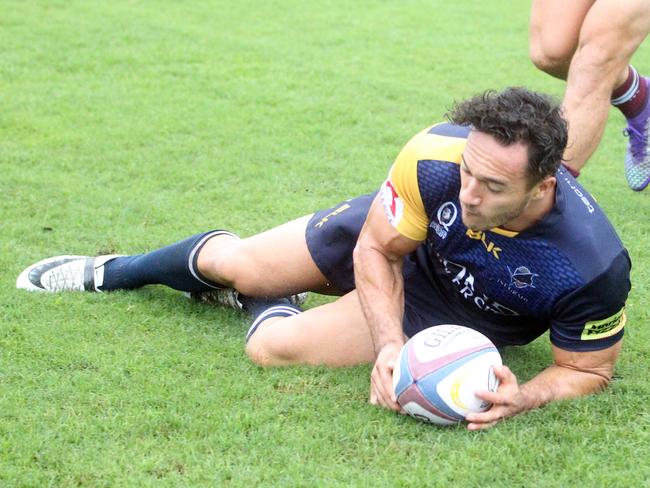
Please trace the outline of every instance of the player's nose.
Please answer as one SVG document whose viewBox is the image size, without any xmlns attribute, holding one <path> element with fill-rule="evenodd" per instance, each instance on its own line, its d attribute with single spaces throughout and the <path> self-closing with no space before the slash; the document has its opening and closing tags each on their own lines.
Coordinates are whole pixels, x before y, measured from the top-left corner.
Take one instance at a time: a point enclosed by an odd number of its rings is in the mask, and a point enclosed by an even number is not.
<svg viewBox="0 0 650 488">
<path fill-rule="evenodd" d="M 479 191 L 478 182 L 475 178 L 470 178 L 466 182 L 466 184 L 462 186 L 459 194 L 459 198 L 462 204 L 466 206 L 475 206 L 480 204 L 481 200 Z"/>
</svg>

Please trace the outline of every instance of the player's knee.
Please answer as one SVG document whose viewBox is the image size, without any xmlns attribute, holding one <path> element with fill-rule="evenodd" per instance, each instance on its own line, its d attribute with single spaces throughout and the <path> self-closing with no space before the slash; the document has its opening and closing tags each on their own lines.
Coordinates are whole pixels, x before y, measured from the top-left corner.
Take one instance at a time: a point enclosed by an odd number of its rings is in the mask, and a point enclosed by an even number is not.
<svg viewBox="0 0 650 488">
<path fill-rule="evenodd" d="M 260 294 L 261 281 L 254 261 L 244 245 L 242 245 L 242 241 L 236 241 L 226 246 L 208 249 L 201 253 L 198 262 L 198 271 L 211 280 L 224 285 L 235 288 L 243 294 L 253 296 Z"/>
<path fill-rule="evenodd" d="M 246 354 L 253 363 L 263 367 L 270 367 L 290 364 L 295 361 L 295 355 L 291 353 L 290 347 L 280 339 L 271 334 L 260 333 L 252 335 L 246 345 Z"/>
<path fill-rule="evenodd" d="M 598 73 L 599 76 L 606 77 L 610 74 L 616 75 L 627 64 L 628 60 L 625 56 L 621 54 L 621 50 L 613 47 L 597 38 L 582 41 L 576 52 L 574 62 L 579 69 L 575 71 L 589 73 L 592 78 L 594 73 Z"/>
<path fill-rule="evenodd" d="M 199 253 L 196 262 L 198 272 L 205 277 L 215 282 L 228 285 L 229 283 L 229 277 L 232 273 L 232 269 L 227 269 L 230 262 L 229 257 L 233 254 L 233 250 L 240 242 L 234 239 L 229 239 L 220 236 L 215 238 L 208 240 Z"/>
<path fill-rule="evenodd" d="M 270 367 L 278 365 L 278 364 L 274 359 L 273 355 L 265 348 L 263 344 L 259 344 L 256 342 L 247 342 L 245 350 L 246 354 L 251 361 L 255 364 L 259 366 L 266 367 Z"/>
<path fill-rule="evenodd" d="M 531 39 L 529 50 L 530 59 L 537 68 L 557 78 L 565 79 L 568 72 L 568 68 L 574 53 L 574 48 L 571 46 L 565 46 L 538 39 Z"/>
</svg>

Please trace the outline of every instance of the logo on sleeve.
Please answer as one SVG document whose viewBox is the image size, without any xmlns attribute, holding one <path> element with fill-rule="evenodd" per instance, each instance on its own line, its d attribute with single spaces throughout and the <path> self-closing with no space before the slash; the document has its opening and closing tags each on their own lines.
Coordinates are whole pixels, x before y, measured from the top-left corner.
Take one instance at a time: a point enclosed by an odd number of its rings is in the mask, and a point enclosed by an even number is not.
<svg viewBox="0 0 650 488">
<path fill-rule="evenodd" d="M 396 227 L 402 219 L 404 206 L 403 202 L 390 181 L 386 180 L 382 186 L 380 195 L 384 210 L 389 220 L 394 227 Z"/>
<path fill-rule="evenodd" d="M 581 336 L 581 340 L 594 340 L 609 337 L 619 332 L 624 326 L 626 322 L 626 316 L 623 308 L 615 314 L 605 319 L 596 321 L 590 321 L 586 323 Z"/>
</svg>

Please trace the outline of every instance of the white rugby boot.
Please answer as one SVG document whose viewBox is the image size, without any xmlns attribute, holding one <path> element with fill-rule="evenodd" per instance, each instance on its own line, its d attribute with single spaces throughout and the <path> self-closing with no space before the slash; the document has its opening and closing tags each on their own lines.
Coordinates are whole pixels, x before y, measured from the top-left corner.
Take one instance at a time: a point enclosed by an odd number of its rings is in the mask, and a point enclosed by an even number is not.
<svg viewBox="0 0 650 488">
<path fill-rule="evenodd" d="M 64 255 L 45 259 L 34 264 L 25 269 L 17 278 L 16 287 L 30 291 L 49 292 L 76 291 L 85 291 L 98 292 L 103 283 L 104 275 L 104 263 L 122 255 L 105 255 L 96 257 Z"/>
</svg>

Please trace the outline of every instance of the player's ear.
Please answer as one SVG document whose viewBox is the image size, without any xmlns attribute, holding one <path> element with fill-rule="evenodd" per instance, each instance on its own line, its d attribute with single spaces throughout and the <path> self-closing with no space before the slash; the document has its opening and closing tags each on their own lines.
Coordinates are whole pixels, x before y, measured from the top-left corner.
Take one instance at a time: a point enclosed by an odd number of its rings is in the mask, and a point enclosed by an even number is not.
<svg viewBox="0 0 650 488">
<path fill-rule="evenodd" d="M 533 194 L 533 199 L 540 199 L 547 195 L 549 191 L 554 191 L 556 183 L 556 177 L 551 175 L 552 176 L 548 176 L 538 183 L 535 188 Z"/>
</svg>

